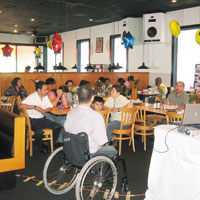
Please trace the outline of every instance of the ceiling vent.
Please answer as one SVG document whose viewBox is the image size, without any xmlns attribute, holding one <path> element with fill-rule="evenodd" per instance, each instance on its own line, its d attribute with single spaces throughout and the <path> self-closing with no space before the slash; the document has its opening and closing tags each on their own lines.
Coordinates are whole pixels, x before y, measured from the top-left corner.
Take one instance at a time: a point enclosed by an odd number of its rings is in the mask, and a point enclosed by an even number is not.
<svg viewBox="0 0 200 200">
<path fill-rule="evenodd" d="M 35 44 L 46 44 L 48 40 L 48 36 L 35 36 Z"/>
</svg>

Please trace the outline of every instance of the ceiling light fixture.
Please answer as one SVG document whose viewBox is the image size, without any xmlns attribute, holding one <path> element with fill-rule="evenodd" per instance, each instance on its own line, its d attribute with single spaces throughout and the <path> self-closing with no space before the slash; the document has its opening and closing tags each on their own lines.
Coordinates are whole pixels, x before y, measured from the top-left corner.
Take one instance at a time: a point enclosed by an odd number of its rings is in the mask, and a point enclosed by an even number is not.
<svg viewBox="0 0 200 200">
<path fill-rule="evenodd" d="M 0 14 L 2 14 L 2 11 L 0 9 Z"/>
<path fill-rule="evenodd" d="M 18 27 L 17 23 L 16 25 L 15 23 L 14 27 Z"/>
<path fill-rule="evenodd" d="M 15 29 L 13 32 L 16 33 L 19 31 Z"/>
<path fill-rule="evenodd" d="M 31 18 L 30 21 L 33 22 L 36 20 L 33 18 Z"/>
<path fill-rule="evenodd" d="M 176 0 L 171 0 L 172 3 L 176 3 L 178 1 Z"/>
<path fill-rule="evenodd" d="M 88 20 L 91 22 L 94 20 L 91 18 Z"/>
</svg>

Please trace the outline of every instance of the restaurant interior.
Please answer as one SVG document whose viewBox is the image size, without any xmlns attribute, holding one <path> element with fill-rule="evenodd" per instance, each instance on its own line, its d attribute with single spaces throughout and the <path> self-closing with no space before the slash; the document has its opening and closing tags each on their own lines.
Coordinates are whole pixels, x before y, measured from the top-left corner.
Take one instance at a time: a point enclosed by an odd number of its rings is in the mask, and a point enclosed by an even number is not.
<svg viewBox="0 0 200 200">
<path fill-rule="evenodd" d="M 185 0 L 151 1 L 127 0 L 121 1 L 115 0 L 109 1 L 55 0 L 37 1 L 12 0 L 8 1 L 2 0 L 0 7 L 0 137 L 0 198 L 6 200 L 15 199 L 20 200 L 27 199 L 31 200 L 40 199 L 101 199 L 170 200 L 189 199 L 193 200 L 199 198 L 199 182 L 200 174 L 198 170 L 200 163 L 199 151 L 197 146 L 199 142 L 200 106 L 200 2 L 196 0 L 189 1 Z M 130 124 L 131 128 L 127 138 L 121 136 L 123 127 L 122 119 L 120 132 L 114 139 L 119 142 L 115 147 L 126 164 L 128 184 L 124 190 L 122 174 L 124 164 L 115 164 L 118 178 L 116 188 L 111 197 L 112 192 L 103 187 L 95 185 L 88 190 L 85 185 L 81 187 L 82 191 L 78 193 L 77 185 L 73 186 L 71 190 L 62 194 L 62 187 L 68 185 L 67 181 L 58 184 L 53 180 L 45 185 L 43 170 L 46 162 L 50 155 L 57 147 L 50 143 L 51 151 L 46 154 L 39 152 L 34 141 L 34 133 L 31 129 L 28 113 L 19 109 L 22 99 L 12 95 L 5 95 L 12 82 L 17 76 L 20 80 L 28 95 L 36 91 L 35 86 L 39 81 L 44 81 L 47 85 L 48 91 L 55 90 L 65 85 L 68 80 L 73 80 L 73 87 L 68 89 L 71 97 L 69 106 L 54 107 L 50 113 L 56 116 L 66 116 L 70 111 L 78 106 L 73 95 L 77 93 L 76 88 L 80 87 L 82 80 L 88 82 L 95 92 L 95 96 L 101 96 L 106 103 L 112 96 L 111 88 L 106 93 L 102 90 L 104 83 L 99 78 L 108 78 L 111 85 L 122 84 L 119 80 L 123 78 L 122 95 L 126 97 L 135 113 L 131 118 Z M 187 97 L 186 103 L 177 103 L 171 104 L 169 96 L 176 91 L 180 82 Z M 190 119 L 187 125 L 195 125 L 196 129 L 180 128 L 186 117 L 186 107 Z M 46 131 L 43 139 L 52 143 L 52 132 Z M 109 123 L 109 117 L 113 115 L 111 107 L 104 118 L 106 127 Z M 55 186 L 59 186 L 58 192 L 48 192 Z M 84 192 L 88 191 L 89 198 L 83 197 Z M 162 79 L 159 86 L 156 82 L 157 78 Z"/>
</svg>

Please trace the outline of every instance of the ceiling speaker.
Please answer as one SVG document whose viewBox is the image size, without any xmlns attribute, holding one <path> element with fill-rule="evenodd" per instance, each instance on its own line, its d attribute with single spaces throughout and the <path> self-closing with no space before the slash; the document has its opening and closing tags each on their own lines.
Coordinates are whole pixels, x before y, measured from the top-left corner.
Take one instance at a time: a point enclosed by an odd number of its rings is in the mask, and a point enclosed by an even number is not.
<svg viewBox="0 0 200 200">
<path fill-rule="evenodd" d="M 162 13 L 156 13 L 154 14 L 147 14 L 143 15 L 143 27 L 144 33 L 143 31 L 144 41 L 145 43 L 156 42 L 165 42 L 166 40 L 166 14 Z"/>
</svg>

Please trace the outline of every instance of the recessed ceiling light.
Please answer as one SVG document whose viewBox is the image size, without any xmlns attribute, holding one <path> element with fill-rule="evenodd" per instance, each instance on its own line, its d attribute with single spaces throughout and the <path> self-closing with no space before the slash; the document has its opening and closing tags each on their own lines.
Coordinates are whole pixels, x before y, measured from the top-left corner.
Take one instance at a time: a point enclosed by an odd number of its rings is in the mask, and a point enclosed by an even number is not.
<svg viewBox="0 0 200 200">
<path fill-rule="evenodd" d="M 33 18 L 31 18 L 30 21 L 33 22 L 36 20 Z"/>
<path fill-rule="evenodd" d="M 91 18 L 88 20 L 91 22 L 94 20 Z"/>
<path fill-rule="evenodd" d="M 176 0 L 171 0 L 172 3 L 176 3 L 178 1 Z"/>
<path fill-rule="evenodd" d="M 17 33 L 19 31 L 15 29 L 14 32 L 15 33 Z"/>
<path fill-rule="evenodd" d="M 13 26 L 18 27 L 18 25 L 16 24 Z"/>
</svg>

